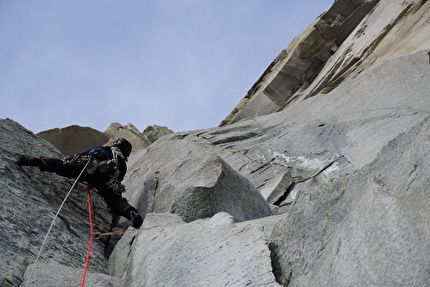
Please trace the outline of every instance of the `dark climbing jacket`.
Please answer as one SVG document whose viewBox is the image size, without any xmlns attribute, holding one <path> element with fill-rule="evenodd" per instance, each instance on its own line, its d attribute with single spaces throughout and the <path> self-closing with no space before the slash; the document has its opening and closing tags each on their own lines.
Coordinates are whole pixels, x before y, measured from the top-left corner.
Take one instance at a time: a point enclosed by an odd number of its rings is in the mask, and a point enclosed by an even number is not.
<svg viewBox="0 0 430 287">
<path fill-rule="evenodd" d="M 66 165 L 80 166 L 84 167 L 88 160 L 92 160 L 91 161 L 87 168 L 84 176 L 82 180 L 90 184 L 95 187 L 101 192 L 108 191 L 106 190 L 112 191 L 116 194 L 120 195 L 124 190 L 124 188 L 121 182 L 126 174 L 127 168 L 125 160 L 121 152 L 118 148 L 107 146 L 101 146 L 86 151 L 68 156 L 63 159 L 63 164 Z"/>
</svg>

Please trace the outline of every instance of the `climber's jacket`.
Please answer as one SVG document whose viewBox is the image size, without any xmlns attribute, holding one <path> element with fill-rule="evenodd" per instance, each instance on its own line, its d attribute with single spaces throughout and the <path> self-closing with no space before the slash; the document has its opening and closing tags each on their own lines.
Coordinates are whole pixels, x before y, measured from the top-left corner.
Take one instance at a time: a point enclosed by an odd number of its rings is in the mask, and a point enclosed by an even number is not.
<svg viewBox="0 0 430 287">
<path fill-rule="evenodd" d="M 101 192 L 105 191 L 109 189 L 119 195 L 124 191 L 124 187 L 121 183 L 127 171 L 126 161 L 118 148 L 107 146 L 100 146 L 86 151 L 68 156 L 63 159 L 63 163 L 66 165 L 83 166 L 90 160 L 90 164 L 86 167 L 86 173 L 83 180 L 95 187 Z"/>
</svg>

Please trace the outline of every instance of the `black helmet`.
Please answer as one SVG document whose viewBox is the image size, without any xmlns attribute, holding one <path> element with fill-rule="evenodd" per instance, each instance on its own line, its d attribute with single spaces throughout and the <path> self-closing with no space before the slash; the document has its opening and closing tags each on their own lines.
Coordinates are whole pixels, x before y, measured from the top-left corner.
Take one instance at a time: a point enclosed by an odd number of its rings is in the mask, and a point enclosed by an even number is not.
<svg viewBox="0 0 430 287">
<path fill-rule="evenodd" d="M 122 153 L 125 158 L 126 158 L 130 155 L 132 148 L 132 147 L 131 143 L 124 138 L 119 138 L 113 142 L 112 147 L 116 147 L 121 150 Z"/>
</svg>

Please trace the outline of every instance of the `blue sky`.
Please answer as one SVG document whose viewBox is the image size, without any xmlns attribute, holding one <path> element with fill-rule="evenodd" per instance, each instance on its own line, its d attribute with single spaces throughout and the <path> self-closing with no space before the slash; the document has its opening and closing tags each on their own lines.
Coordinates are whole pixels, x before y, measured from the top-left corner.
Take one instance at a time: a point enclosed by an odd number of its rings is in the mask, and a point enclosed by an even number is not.
<svg viewBox="0 0 430 287">
<path fill-rule="evenodd" d="M 332 6 L 333 0 L 157 0 L 135 0 L 123 1 L 101 0 L 37 0 L 1 0 L 0 6 L 0 118 L 10 118 L 36 133 L 48 129 L 73 125 L 88 126 L 104 132 L 113 121 L 124 125 L 131 123 L 142 131 L 146 126 L 155 124 L 170 127 L 174 132 L 215 127 L 229 114 L 273 60 L 295 37 L 317 17 Z"/>
</svg>

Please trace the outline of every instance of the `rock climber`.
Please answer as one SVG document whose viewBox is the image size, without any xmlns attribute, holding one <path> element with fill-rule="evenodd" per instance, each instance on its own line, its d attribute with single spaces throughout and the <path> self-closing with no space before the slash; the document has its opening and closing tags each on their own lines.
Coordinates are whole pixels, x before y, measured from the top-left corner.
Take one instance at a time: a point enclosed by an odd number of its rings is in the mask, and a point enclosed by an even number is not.
<svg viewBox="0 0 430 287">
<path fill-rule="evenodd" d="M 61 176 L 72 178 L 77 178 L 89 160 L 90 162 L 78 180 L 82 181 L 97 189 L 98 193 L 102 195 L 111 211 L 116 215 L 123 216 L 130 220 L 135 228 L 139 228 L 142 224 L 143 220 L 137 209 L 130 205 L 122 195 L 125 190 L 124 186 L 121 182 L 125 176 L 127 168 L 126 163 L 127 159 L 131 152 L 132 146 L 130 142 L 123 138 L 119 138 L 110 146 L 99 146 L 83 152 L 67 156 L 63 159 L 38 157 L 26 155 L 20 155 L 17 159 L 17 164 L 21 166 L 38 166 L 41 171 L 53 172 Z"/>
</svg>

